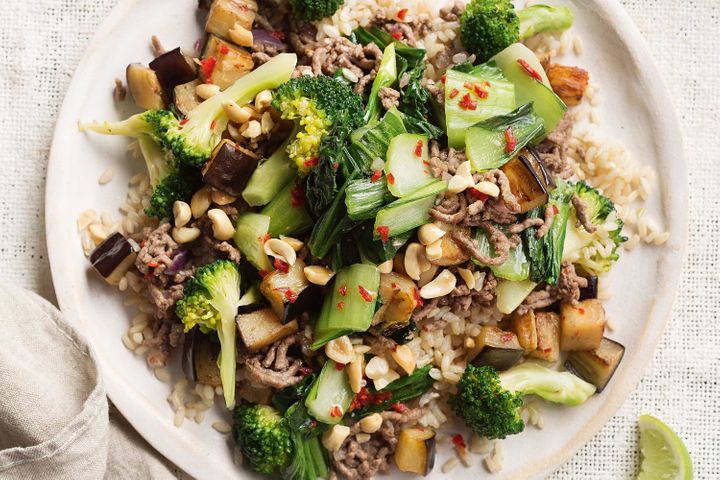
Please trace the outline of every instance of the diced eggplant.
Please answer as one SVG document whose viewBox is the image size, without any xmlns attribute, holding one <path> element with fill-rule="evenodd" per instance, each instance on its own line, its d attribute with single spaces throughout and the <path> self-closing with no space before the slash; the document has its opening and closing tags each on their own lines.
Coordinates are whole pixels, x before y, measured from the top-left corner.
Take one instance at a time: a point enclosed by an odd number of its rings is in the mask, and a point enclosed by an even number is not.
<svg viewBox="0 0 720 480">
<path fill-rule="evenodd" d="M 213 0 L 198 0 L 198 9 L 203 10 L 209 10 L 213 2 Z"/>
<path fill-rule="evenodd" d="M 197 77 L 197 69 L 194 61 L 183 53 L 179 47 L 160 55 L 149 64 L 150 68 L 156 72 L 160 85 L 164 88 L 166 92 L 172 92 L 176 86 L 190 82 Z"/>
<path fill-rule="evenodd" d="M 395 272 L 380 275 L 379 295 L 383 305 L 377 311 L 373 320 L 373 325 L 379 325 L 381 332 L 391 332 L 406 327 L 413 312 L 417 305 L 418 294 L 416 285 L 409 277 Z"/>
<path fill-rule="evenodd" d="M 277 341 L 298 331 L 298 324 L 296 320 L 283 324 L 275 314 L 272 308 L 267 308 L 248 313 L 237 315 L 236 320 L 241 339 L 247 348 L 251 351 L 255 352 Z"/>
<path fill-rule="evenodd" d="M 441 239 L 442 256 L 438 259 L 430 260 L 432 264 L 440 266 L 447 266 L 458 265 L 467 262 L 470 258 L 469 254 L 456 243 L 451 237 L 450 232 L 456 229 L 462 230 L 467 236 L 471 236 L 470 228 L 463 228 L 450 225 L 439 222 L 435 222 L 439 227 L 448 232 Z"/>
<path fill-rule="evenodd" d="M 257 156 L 252 152 L 237 145 L 229 139 L 225 139 L 216 146 L 210 158 L 203 166 L 202 171 L 204 183 L 235 197 L 239 197 L 248 181 L 258 162 Z"/>
<path fill-rule="evenodd" d="M 565 351 L 579 351 L 592 350 L 598 348 L 603 337 L 606 324 L 605 312 L 601 302 L 596 299 L 588 299 L 573 305 L 569 303 L 562 303 L 560 307 L 561 321 L 561 348 Z"/>
<path fill-rule="evenodd" d="M 252 70 L 254 63 L 251 54 L 246 50 L 211 34 L 208 38 L 203 53 L 203 58 L 207 59 L 213 56 L 216 60 L 209 79 L 202 74 L 202 80 L 218 85 L 222 91 L 236 82 L 235 81 L 248 72 Z"/>
<path fill-rule="evenodd" d="M 586 381 L 596 386 L 599 393 L 606 387 L 624 356 L 625 347 L 619 343 L 607 338 L 603 338 L 598 348 L 593 350 L 585 351 L 577 351 L 569 353 L 565 365 L 566 369 Z"/>
<path fill-rule="evenodd" d="M 434 466 L 435 458 L 435 432 L 428 428 L 417 427 L 404 429 L 400 433 L 394 456 L 395 462 L 399 470 L 405 472 L 413 473 L 424 476 L 431 472 Z"/>
<path fill-rule="evenodd" d="M 519 213 L 525 213 L 540 205 L 547 203 L 548 197 L 548 186 L 542 173 L 540 166 L 536 164 L 534 158 L 524 149 L 519 156 L 514 158 L 500 168 L 508 178 L 511 191 L 517 199 L 521 208 Z"/>
<path fill-rule="evenodd" d="M 143 109 L 162 109 L 166 108 L 166 98 L 155 71 L 141 64 L 133 63 L 126 68 L 126 76 L 129 91 L 136 105 Z"/>
<path fill-rule="evenodd" d="M 579 300 L 595 299 L 598 295 L 598 277 L 593 275 L 586 277 L 587 281 L 587 287 L 580 288 L 580 296 Z"/>
<path fill-rule="evenodd" d="M 252 285 L 242 296 L 238 304 L 238 313 L 247 313 L 258 309 L 266 305 L 266 301 L 260 292 L 258 285 Z"/>
<path fill-rule="evenodd" d="M 308 282 L 303 271 L 305 264 L 298 258 L 295 263 L 288 268 L 287 272 L 277 269 L 265 276 L 260 284 L 260 291 L 270 304 L 277 317 L 286 322 L 302 313 L 319 309 L 322 303 L 321 287 Z"/>
<path fill-rule="evenodd" d="M 221 386 L 220 372 L 216 361 L 220 351 L 220 346 L 219 342 L 213 342 L 210 336 L 199 332 L 196 327 L 186 334 L 184 339 L 182 368 L 185 375 L 190 381 L 211 385 L 214 387 Z"/>
<path fill-rule="evenodd" d="M 196 80 L 176 86 L 173 91 L 174 106 L 185 116 L 194 108 L 200 104 L 202 100 L 196 93 L 196 89 L 200 82 L 199 80 L 195 79 Z"/>
<path fill-rule="evenodd" d="M 530 356 L 553 363 L 558 361 L 560 357 L 560 318 L 556 313 L 550 312 L 536 312 L 535 314 L 537 337 L 537 349 L 529 353 Z"/>
<path fill-rule="evenodd" d="M 567 106 L 574 106 L 580 104 L 587 88 L 589 81 L 589 75 L 587 71 L 579 67 L 567 66 L 556 64 L 550 64 L 546 70 L 549 81 L 553 90 L 563 101 Z"/>
<path fill-rule="evenodd" d="M 516 312 L 512 316 L 510 320 L 510 330 L 512 331 L 517 335 L 519 344 L 523 347 L 526 354 L 537 349 L 538 340 L 536 326 L 535 314 L 533 310 L 530 311 L 521 315 Z"/>
<path fill-rule="evenodd" d="M 229 38 L 229 32 L 236 24 L 248 30 L 251 30 L 258 8 L 255 0 L 215 0 L 212 4 L 209 11 L 206 23 L 205 30 L 208 33 L 217 35 L 223 38 Z"/>
<path fill-rule="evenodd" d="M 89 259 L 92 266 L 109 284 L 117 285 L 130 267 L 134 264 L 138 252 L 140 247 L 134 240 L 125 238 L 122 234 L 117 232 L 112 234 L 107 238 L 91 252 Z"/>
<path fill-rule="evenodd" d="M 518 341 L 517 336 L 512 332 L 502 330 L 495 326 L 483 326 L 479 335 L 474 339 L 475 343 L 474 347 L 468 351 L 468 360 L 477 366 L 484 365 L 490 366 L 498 370 L 505 370 L 516 364 L 522 357 L 525 351 Z"/>
</svg>

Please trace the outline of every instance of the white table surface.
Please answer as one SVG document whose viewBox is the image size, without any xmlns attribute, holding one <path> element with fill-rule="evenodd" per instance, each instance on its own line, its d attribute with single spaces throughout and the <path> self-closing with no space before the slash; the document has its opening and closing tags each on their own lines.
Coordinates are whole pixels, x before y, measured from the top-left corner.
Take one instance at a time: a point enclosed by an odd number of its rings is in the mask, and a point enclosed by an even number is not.
<svg viewBox="0 0 720 480">
<path fill-rule="evenodd" d="M 684 439 L 695 464 L 696 478 L 717 478 L 720 465 L 720 327 L 720 268 L 718 256 L 720 193 L 720 41 L 718 35 L 720 4 L 717 0 L 621 0 L 645 36 L 670 92 L 683 127 L 690 182 L 689 244 L 687 261 L 676 269 L 683 278 L 671 321 L 643 380 L 615 416 L 592 441 L 549 478 L 556 480 L 607 479 L 632 478 L 637 468 L 637 416 L 646 411 L 669 423 Z M 47 158 L 56 116 L 71 76 L 97 26 L 102 22 L 117 0 L 6 0 L 0 3 L 0 276 L 54 300 L 44 236 L 44 188 Z"/>
</svg>

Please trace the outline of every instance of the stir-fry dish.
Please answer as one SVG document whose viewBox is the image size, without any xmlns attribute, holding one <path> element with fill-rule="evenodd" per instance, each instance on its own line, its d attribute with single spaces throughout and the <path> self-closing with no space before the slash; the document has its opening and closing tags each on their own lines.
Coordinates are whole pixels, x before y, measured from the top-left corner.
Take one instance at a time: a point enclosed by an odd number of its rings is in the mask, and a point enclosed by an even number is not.
<svg viewBox="0 0 720 480">
<path fill-rule="evenodd" d="M 539 5 L 516 8 L 507 0 L 473 0 L 433 10 L 415 3 L 367 0 L 216 0 L 199 2 L 206 19 L 204 39 L 193 50 L 167 49 L 153 36 L 157 56 L 149 65 L 131 64 L 126 69 L 127 89 L 141 111 L 126 120 L 80 123 L 81 131 L 131 137 L 130 157 L 144 160 L 147 170 L 132 177 L 122 223 L 112 231 L 94 224 L 88 229 L 101 240 L 87 252 L 92 266 L 106 281 L 129 293 L 126 304 L 139 310 L 122 342 L 149 363 L 160 380 L 171 381 L 167 362 L 181 361 L 185 378 L 176 381 L 169 396 L 177 427 L 187 418 L 199 422 L 215 402 L 232 411 L 232 423 L 216 422 L 214 428 L 232 436 L 245 467 L 277 479 L 369 478 L 393 468 L 423 476 L 433 470 L 436 442 L 454 449 L 456 456 L 441 467 L 444 473 L 460 462 L 470 466 L 472 453 L 486 454 L 485 469 L 498 472 L 502 458 L 497 441 L 537 424 L 541 401 L 576 407 L 606 388 L 623 357 L 624 347 L 606 336 L 607 319 L 599 294 L 600 277 L 611 269 L 626 238 L 615 204 L 604 192 L 614 184 L 593 185 L 592 176 L 578 166 L 572 109 L 586 100 L 589 72 L 527 47 L 538 35 L 568 30 L 574 21 L 570 8 Z"/>
</svg>

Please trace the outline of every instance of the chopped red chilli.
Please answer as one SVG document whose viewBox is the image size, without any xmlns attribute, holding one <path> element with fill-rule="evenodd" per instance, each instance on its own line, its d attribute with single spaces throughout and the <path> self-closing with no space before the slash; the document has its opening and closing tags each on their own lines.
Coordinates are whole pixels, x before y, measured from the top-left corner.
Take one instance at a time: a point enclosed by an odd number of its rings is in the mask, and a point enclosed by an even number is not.
<svg viewBox="0 0 720 480">
<path fill-rule="evenodd" d="M 516 149 L 517 145 L 517 139 L 513 131 L 511 126 L 508 126 L 504 132 L 505 142 L 506 140 L 505 151 L 507 153 L 512 153 Z"/>
<path fill-rule="evenodd" d="M 489 93 L 480 86 L 479 84 L 475 83 L 474 86 L 474 91 L 479 98 L 484 99 L 488 98 Z"/>
<path fill-rule="evenodd" d="M 341 310 L 344 308 L 344 301 L 343 303 L 342 301 L 337 303 L 337 307 L 340 311 Z"/>
<path fill-rule="evenodd" d="M 313 167 L 317 165 L 319 161 L 319 159 L 317 156 L 313 156 L 303 162 L 304 166 L 309 168 Z"/>
<path fill-rule="evenodd" d="M 291 303 L 293 303 L 297 300 L 298 296 L 298 294 L 292 290 L 290 289 L 286 289 L 284 293 L 285 298 Z"/>
<path fill-rule="evenodd" d="M 187 118 L 182 120 L 179 123 L 179 124 L 181 127 L 188 123 L 189 120 Z"/>
<path fill-rule="evenodd" d="M 467 190 L 469 194 L 478 200 L 483 201 L 487 200 L 489 197 L 488 195 L 474 188 L 471 188 Z"/>
<path fill-rule="evenodd" d="M 367 302 L 371 302 L 373 299 L 373 295 L 369 292 L 362 286 L 360 285 L 358 288 L 359 292 L 363 299 Z"/>
<path fill-rule="evenodd" d="M 559 211 L 556 205 L 552 205 L 552 207 L 554 215 L 558 215 Z"/>
<path fill-rule="evenodd" d="M 201 69 L 207 83 L 210 83 L 211 76 L 217 63 L 217 59 L 215 56 L 211 56 L 206 59 L 200 60 Z"/>
<path fill-rule="evenodd" d="M 416 308 L 418 307 L 422 307 L 424 303 L 420 295 L 419 288 L 415 287 L 413 292 L 415 301 L 416 303 Z"/>
<path fill-rule="evenodd" d="M 418 140 L 414 151 L 415 156 L 420 157 L 421 157 L 422 153 L 423 146 L 423 142 L 422 140 Z"/>
<path fill-rule="evenodd" d="M 459 103 L 459 106 L 464 110 L 476 110 L 477 106 L 477 103 L 473 100 L 471 98 L 469 93 L 468 93 L 464 95 Z"/>
<path fill-rule="evenodd" d="M 405 21 L 406 14 L 408 13 L 408 9 L 406 8 L 402 8 L 404 9 L 400 9 L 397 14 L 397 18 L 401 21 Z"/>
<path fill-rule="evenodd" d="M 371 182 L 374 183 L 380 179 L 382 175 L 382 171 L 380 170 L 375 170 L 372 175 L 371 178 Z"/>
<path fill-rule="evenodd" d="M 216 120 L 213 120 L 210 125 L 210 129 L 213 130 L 215 129 L 217 123 Z"/>
<path fill-rule="evenodd" d="M 399 402 L 398 402 L 391 404 L 391 406 L 390 407 L 398 413 L 403 413 L 407 410 L 407 406 Z"/>
<path fill-rule="evenodd" d="M 258 272 L 261 277 L 262 278 L 263 278 L 268 275 L 269 272 L 266 270 L 261 270 Z"/>
<path fill-rule="evenodd" d="M 526 60 L 521 58 L 516 61 L 528 75 L 541 84 L 543 81 L 541 75 L 533 68 L 529 64 Z"/>
<path fill-rule="evenodd" d="M 286 262 L 280 258 L 276 258 L 274 261 L 274 267 L 278 270 L 286 274 L 289 270 L 290 265 Z"/>
<path fill-rule="evenodd" d="M 220 46 L 220 52 L 224 55 L 228 54 L 229 53 L 229 49 L 227 45 L 224 44 Z"/>
<path fill-rule="evenodd" d="M 291 206 L 294 208 L 300 208 L 305 202 L 305 190 L 300 186 L 295 186 L 291 191 Z"/>
<path fill-rule="evenodd" d="M 453 88 L 449 94 L 449 98 L 454 98 L 459 94 L 459 90 L 457 88 Z"/>
<path fill-rule="evenodd" d="M 387 177 L 387 180 L 388 184 L 394 184 L 395 180 L 394 176 L 392 173 L 388 173 L 386 177 Z"/>
<path fill-rule="evenodd" d="M 398 31 L 396 31 L 391 33 L 391 36 L 397 40 L 401 40 L 402 38 L 402 33 Z"/>
<path fill-rule="evenodd" d="M 330 411 L 330 416 L 333 417 L 341 417 L 342 415 L 342 411 L 339 406 L 334 406 Z"/>
<path fill-rule="evenodd" d="M 446 82 L 446 76 L 444 73 L 441 77 L 441 81 L 444 85 Z"/>
<path fill-rule="evenodd" d="M 335 365 L 336 370 L 341 371 L 345 368 L 345 365 L 336 362 Z"/>
<path fill-rule="evenodd" d="M 338 288 L 338 293 L 342 296 L 346 296 L 347 294 L 347 286 L 345 285 L 343 285 Z"/>
<path fill-rule="evenodd" d="M 382 226 L 382 225 L 377 227 L 377 231 L 380 236 L 381 239 L 384 243 L 388 241 L 389 237 L 389 227 L 387 226 Z"/>
</svg>

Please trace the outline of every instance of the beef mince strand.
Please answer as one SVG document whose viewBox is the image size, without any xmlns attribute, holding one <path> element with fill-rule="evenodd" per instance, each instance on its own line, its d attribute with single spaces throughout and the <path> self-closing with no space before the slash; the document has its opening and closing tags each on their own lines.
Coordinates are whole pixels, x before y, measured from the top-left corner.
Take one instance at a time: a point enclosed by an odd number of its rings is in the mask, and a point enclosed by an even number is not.
<svg viewBox="0 0 720 480">
<path fill-rule="evenodd" d="M 587 214 L 587 208 L 583 201 L 577 194 L 578 193 L 573 193 L 571 199 L 572 204 L 574 207 L 576 212 L 578 223 L 589 233 L 594 233 L 596 230 L 596 226 L 592 224 Z"/>
<path fill-rule="evenodd" d="M 432 217 L 442 222 L 454 225 L 460 223 L 467 215 L 467 200 L 465 195 L 458 194 L 446 193 L 441 203 L 433 207 L 429 212 Z"/>
<path fill-rule="evenodd" d="M 532 292 L 518 309 L 519 314 L 527 313 L 528 311 L 547 307 L 559 301 L 574 304 L 578 302 L 580 295 L 580 289 L 587 287 L 587 279 L 578 275 L 573 264 L 569 262 L 563 262 L 561 268 L 560 276 L 557 285 L 545 285 L 540 289 Z"/>
<path fill-rule="evenodd" d="M 520 243 L 520 238 L 514 233 L 509 239 L 504 232 L 490 222 L 483 222 L 478 226 L 487 232 L 490 243 L 493 247 L 497 256 L 493 257 L 487 256 L 480 251 L 477 241 L 461 231 L 457 230 L 451 232 L 452 239 L 456 241 L 461 248 L 466 251 L 473 257 L 482 263 L 489 266 L 499 266 L 507 260 L 510 249 Z"/>
<path fill-rule="evenodd" d="M 555 214 L 555 210 L 552 208 L 545 208 L 544 215 L 543 223 L 538 229 L 536 233 L 536 238 L 541 238 L 545 236 L 549 231 L 552 225 Z"/>
<path fill-rule="evenodd" d="M 572 175 L 572 170 L 569 166 L 567 160 L 567 150 L 569 142 L 572 136 L 573 126 L 573 119 L 571 113 L 566 113 L 559 123 L 543 142 L 538 145 L 537 149 L 542 160 L 551 173 L 562 178 L 567 178 Z"/>
</svg>

